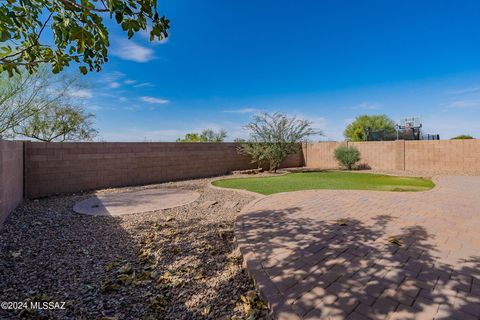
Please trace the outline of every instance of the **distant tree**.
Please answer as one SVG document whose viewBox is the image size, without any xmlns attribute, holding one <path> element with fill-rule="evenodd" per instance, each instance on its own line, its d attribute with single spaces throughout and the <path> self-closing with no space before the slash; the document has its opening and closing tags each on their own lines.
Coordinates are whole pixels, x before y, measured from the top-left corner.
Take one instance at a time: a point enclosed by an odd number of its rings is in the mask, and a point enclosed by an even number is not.
<svg viewBox="0 0 480 320">
<path fill-rule="evenodd" d="M 281 113 L 275 113 L 271 114 L 263 113 L 254 116 L 252 122 L 243 127 L 249 131 L 250 135 L 248 142 L 242 144 L 239 149 L 239 153 L 250 156 L 252 163 L 256 163 L 259 168 L 263 162 L 268 162 L 269 170 L 275 172 L 283 160 L 289 155 L 298 152 L 300 147 L 300 143 L 310 136 L 316 134 L 321 134 L 321 132 L 313 130 L 311 121 L 298 119 L 294 117 L 290 118 Z"/>
<path fill-rule="evenodd" d="M 178 142 L 206 142 L 200 136 L 200 134 L 196 133 L 187 133 L 184 138 L 179 138 L 175 141 Z"/>
<path fill-rule="evenodd" d="M 216 132 L 211 129 L 204 129 L 200 135 L 201 138 L 207 142 L 223 142 L 226 137 L 227 137 L 227 133 L 224 129 L 220 129 L 220 131 L 218 132 Z"/>
<path fill-rule="evenodd" d="M 85 74 L 89 71 L 99 71 L 101 67 L 108 59 L 109 33 L 104 23 L 104 18 L 114 18 L 116 23 L 127 33 L 129 39 L 137 32 L 149 31 L 150 41 L 157 39 L 161 40 L 168 37 L 169 20 L 159 14 L 157 10 L 157 0 L 49 0 L 7 0 L 0 3 L 0 73 L 6 71 L 10 76 L 19 71 L 19 67 L 24 67 L 32 74 L 39 65 L 45 63 L 51 65 L 53 73 L 58 73 L 72 62 L 80 63 L 79 69 L 81 73 Z"/>
<path fill-rule="evenodd" d="M 82 98 L 77 95 L 84 89 L 77 77 L 68 74 L 62 75 L 54 75 L 42 66 L 36 73 L 30 74 L 24 70 L 10 78 L 5 74 L 0 74 L 0 135 L 11 138 L 21 136 L 38 139 L 44 141 L 75 140 L 88 140 L 94 136 L 95 130 L 86 130 L 91 124 L 93 116 L 84 111 Z M 85 129 L 82 134 L 80 128 Z M 86 131 L 90 134 L 85 135 Z"/>
<path fill-rule="evenodd" d="M 358 162 L 361 159 L 359 150 L 356 147 L 352 146 L 340 146 L 334 150 L 334 155 L 337 161 L 339 161 L 342 165 L 343 166 L 349 170 L 351 170 L 354 164 Z"/>
<path fill-rule="evenodd" d="M 356 117 L 356 119 L 345 128 L 344 134 L 345 138 L 350 141 L 368 141 L 368 134 L 372 132 L 381 132 L 383 137 L 386 139 L 393 139 L 396 134 L 395 126 L 395 122 L 391 119 L 385 115 L 363 115 Z"/>
<path fill-rule="evenodd" d="M 220 129 L 220 131 L 216 132 L 211 129 L 206 129 L 199 133 L 187 133 L 184 138 L 179 138 L 175 141 L 178 142 L 223 142 L 227 135 L 227 133 L 224 129 Z"/>
<path fill-rule="evenodd" d="M 76 78 L 67 75 L 59 76 L 52 76 L 43 66 L 34 74 L 30 74 L 24 70 L 10 78 L 5 74 L 0 74 L 0 135 L 8 135 L 14 127 L 18 126 L 21 122 L 46 108 L 53 103 L 67 99 L 71 91 L 78 89 L 78 82 Z"/>
<path fill-rule="evenodd" d="M 234 141 L 236 143 L 241 143 L 246 142 L 246 139 L 240 138 L 235 138 Z"/>
<path fill-rule="evenodd" d="M 54 103 L 41 112 L 38 112 L 24 121 L 18 126 L 14 128 L 14 133 L 18 135 L 34 139 L 45 142 L 60 141 L 58 142 L 69 141 L 91 141 L 99 132 L 92 127 L 93 124 L 94 114 L 86 113 L 83 107 L 64 105 Z"/>
<path fill-rule="evenodd" d="M 456 140 L 471 139 L 475 139 L 474 137 L 470 135 L 464 135 L 466 134 L 462 135 L 461 135 L 451 138 L 451 140 Z"/>
</svg>

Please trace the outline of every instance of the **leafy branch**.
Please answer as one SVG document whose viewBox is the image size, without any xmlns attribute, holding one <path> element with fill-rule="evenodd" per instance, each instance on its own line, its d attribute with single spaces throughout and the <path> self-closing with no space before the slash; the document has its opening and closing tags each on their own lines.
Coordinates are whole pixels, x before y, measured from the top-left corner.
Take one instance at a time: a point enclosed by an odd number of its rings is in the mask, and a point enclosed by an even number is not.
<svg viewBox="0 0 480 320">
<path fill-rule="evenodd" d="M 50 64 L 54 73 L 58 73 L 73 62 L 78 63 L 80 72 L 84 74 L 90 71 L 100 71 L 103 64 L 108 61 L 109 34 L 104 22 L 104 18 L 114 19 L 127 34 L 129 39 L 139 31 L 148 31 L 150 35 L 150 41 L 161 40 L 168 37 L 170 22 L 167 18 L 158 14 L 157 5 L 157 0 L 8 0 L 0 5 L 0 73 L 7 72 L 11 77 L 15 73 L 19 73 L 19 67 L 23 66 L 31 73 L 35 72 L 42 63 Z M 51 30 L 50 37 L 44 34 L 46 30 Z"/>
</svg>

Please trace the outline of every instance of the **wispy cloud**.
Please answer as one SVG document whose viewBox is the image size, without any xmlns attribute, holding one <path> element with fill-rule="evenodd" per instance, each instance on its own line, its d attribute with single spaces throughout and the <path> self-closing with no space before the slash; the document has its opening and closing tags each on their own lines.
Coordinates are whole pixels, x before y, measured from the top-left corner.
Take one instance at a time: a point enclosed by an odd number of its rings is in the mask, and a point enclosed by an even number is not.
<svg viewBox="0 0 480 320">
<path fill-rule="evenodd" d="M 229 113 L 245 114 L 252 113 L 256 113 L 260 111 L 260 110 L 253 108 L 243 108 L 239 109 L 225 110 L 222 112 Z"/>
<path fill-rule="evenodd" d="M 122 59 L 141 63 L 145 63 L 154 59 L 154 51 L 151 49 L 137 44 L 131 40 L 117 40 L 116 46 L 112 52 L 113 55 L 118 57 Z"/>
<path fill-rule="evenodd" d="M 166 104 L 170 102 L 170 101 L 165 99 L 153 97 L 147 96 L 142 96 L 140 99 L 141 101 L 152 104 Z"/>
<path fill-rule="evenodd" d="M 463 109 L 472 108 L 480 108 L 480 99 L 473 99 L 471 100 L 459 100 L 451 102 L 449 106 L 455 108 Z"/>
<path fill-rule="evenodd" d="M 102 75 L 101 77 L 101 81 L 106 82 L 112 82 L 116 81 L 125 76 L 126 75 L 122 72 L 118 71 L 112 71 L 114 72 L 109 72 Z"/>
<path fill-rule="evenodd" d="M 123 82 L 128 85 L 134 84 L 138 81 L 130 79 L 129 79 L 127 79 Z"/>
<path fill-rule="evenodd" d="M 86 107 L 86 109 L 94 111 L 98 111 L 102 109 L 100 106 L 93 104 L 88 104 Z"/>
<path fill-rule="evenodd" d="M 121 86 L 122 85 L 118 82 L 114 82 L 116 81 L 109 83 L 108 87 L 109 86 L 111 88 L 117 88 Z"/>
<path fill-rule="evenodd" d="M 140 83 L 133 86 L 136 88 L 140 88 L 151 87 L 155 87 L 155 85 L 149 82 L 143 82 L 145 83 Z"/>
<path fill-rule="evenodd" d="M 359 104 L 354 106 L 353 109 L 372 110 L 377 110 L 382 108 L 383 106 L 383 104 L 375 102 L 363 102 Z"/>
<path fill-rule="evenodd" d="M 93 98 L 93 94 L 91 90 L 85 89 L 77 89 L 79 90 L 71 91 L 68 94 L 68 95 L 75 98 L 85 99 L 89 99 Z"/>
<path fill-rule="evenodd" d="M 173 129 L 155 130 L 145 130 L 134 128 L 128 128 L 120 132 L 116 131 L 112 132 L 103 132 L 101 139 L 108 141 L 174 141 L 178 138 L 183 137 L 189 130 L 186 129 L 182 130 Z"/>
<path fill-rule="evenodd" d="M 447 93 L 445 94 L 454 95 L 461 95 L 466 94 L 475 93 L 480 91 L 480 86 L 470 86 L 472 87 L 467 87 L 453 90 L 445 92 Z"/>
</svg>

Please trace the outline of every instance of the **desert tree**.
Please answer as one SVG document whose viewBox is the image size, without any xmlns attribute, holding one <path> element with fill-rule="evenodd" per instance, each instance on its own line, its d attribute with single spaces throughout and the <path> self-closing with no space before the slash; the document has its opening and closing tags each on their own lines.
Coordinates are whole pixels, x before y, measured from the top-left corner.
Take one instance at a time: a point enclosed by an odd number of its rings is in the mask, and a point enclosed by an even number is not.
<svg viewBox="0 0 480 320">
<path fill-rule="evenodd" d="M 94 116 L 85 111 L 83 96 L 87 93 L 81 80 L 77 76 L 69 74 L 62 74 L 56 75 L 49 72 L 43 65 L 38 71 L 32 74 L 24 70 L 10 78 L 5 74 L 0 74 L 0 135 L 7 137 L 31 138 L 43 141 L 76 141 L 91 140 L 96 134 L 96 130 L 92 126 Z"/>
<path fill-rule="evenodd" d="M 267 163 L 270 171 L 276 171 L 282 161 L 289 155 L 297 153 L 302 143 L 310 136 L 322 133 L 312 128 L 312 123 L 311 121 L 288 116 L 282 113 L 263 113 L 255 115 L 250 123 L 243 127 L 249 132 L 249 139 L 238 148 L 239 153 L 250 156 L 252 163 L 256 163 L 260 167 L 263 163 Z"/>
<path fill-rule="evenodd" d="M 53 103 L 43 110 L 26 119 L 12 130 L 17 135 L 45 142 L 51 142 L 55 141 L 59 142 L 70 141 L 90 141 L 98 134 L 97 130 L 93 128 L 94 115 L 86 112 L 82 106 L 66 105 L 60 103 Z"/>
<path fill-rule="evenodd" d="M 184 138 L 179 138 L 175 141 L 178 142 L 223 142 L 224 140 L 227 136 L 227 132 L 223 129 L 221 129 L 217 132 L 216 132 L 212 129 L 205 129 L 200 133 L 191 132 L 193 133 L 187 133 Z"/>
<path fill-rule="evenodd" d="M 53 75 L 47 71 L 45 67 L 41 67 L 38 71 L 33 74 L 29 73 L 24 69 L 10 78 L 6 73 L 0 74 L 0 135 L 8 135 L 12 133 L 13 129 L 21 123 L 35 114 L 42 111 L 52 105 L 70 98 L 73 90 L 78 90 L 80 86 L 76 78 L 66 75 Z"/>
</svg>

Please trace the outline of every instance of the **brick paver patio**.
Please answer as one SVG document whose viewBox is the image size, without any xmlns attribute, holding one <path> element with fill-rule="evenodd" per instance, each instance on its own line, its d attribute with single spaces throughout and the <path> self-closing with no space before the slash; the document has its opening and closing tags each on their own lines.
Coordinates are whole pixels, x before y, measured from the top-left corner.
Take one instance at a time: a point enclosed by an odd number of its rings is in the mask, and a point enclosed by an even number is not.
<svg viewBox="0 0 480 320">
<path fill-rule="evenodd" d="M 417 193 L 329 190 L 306 191 L 278 194 L 262 198 L 245 208 L 237 220 L 235 233 L 248 270 L 278 319 L 480 319 L 480 177 L 439 177 L 437 187 L 431 191 Z"/>
</svg>

